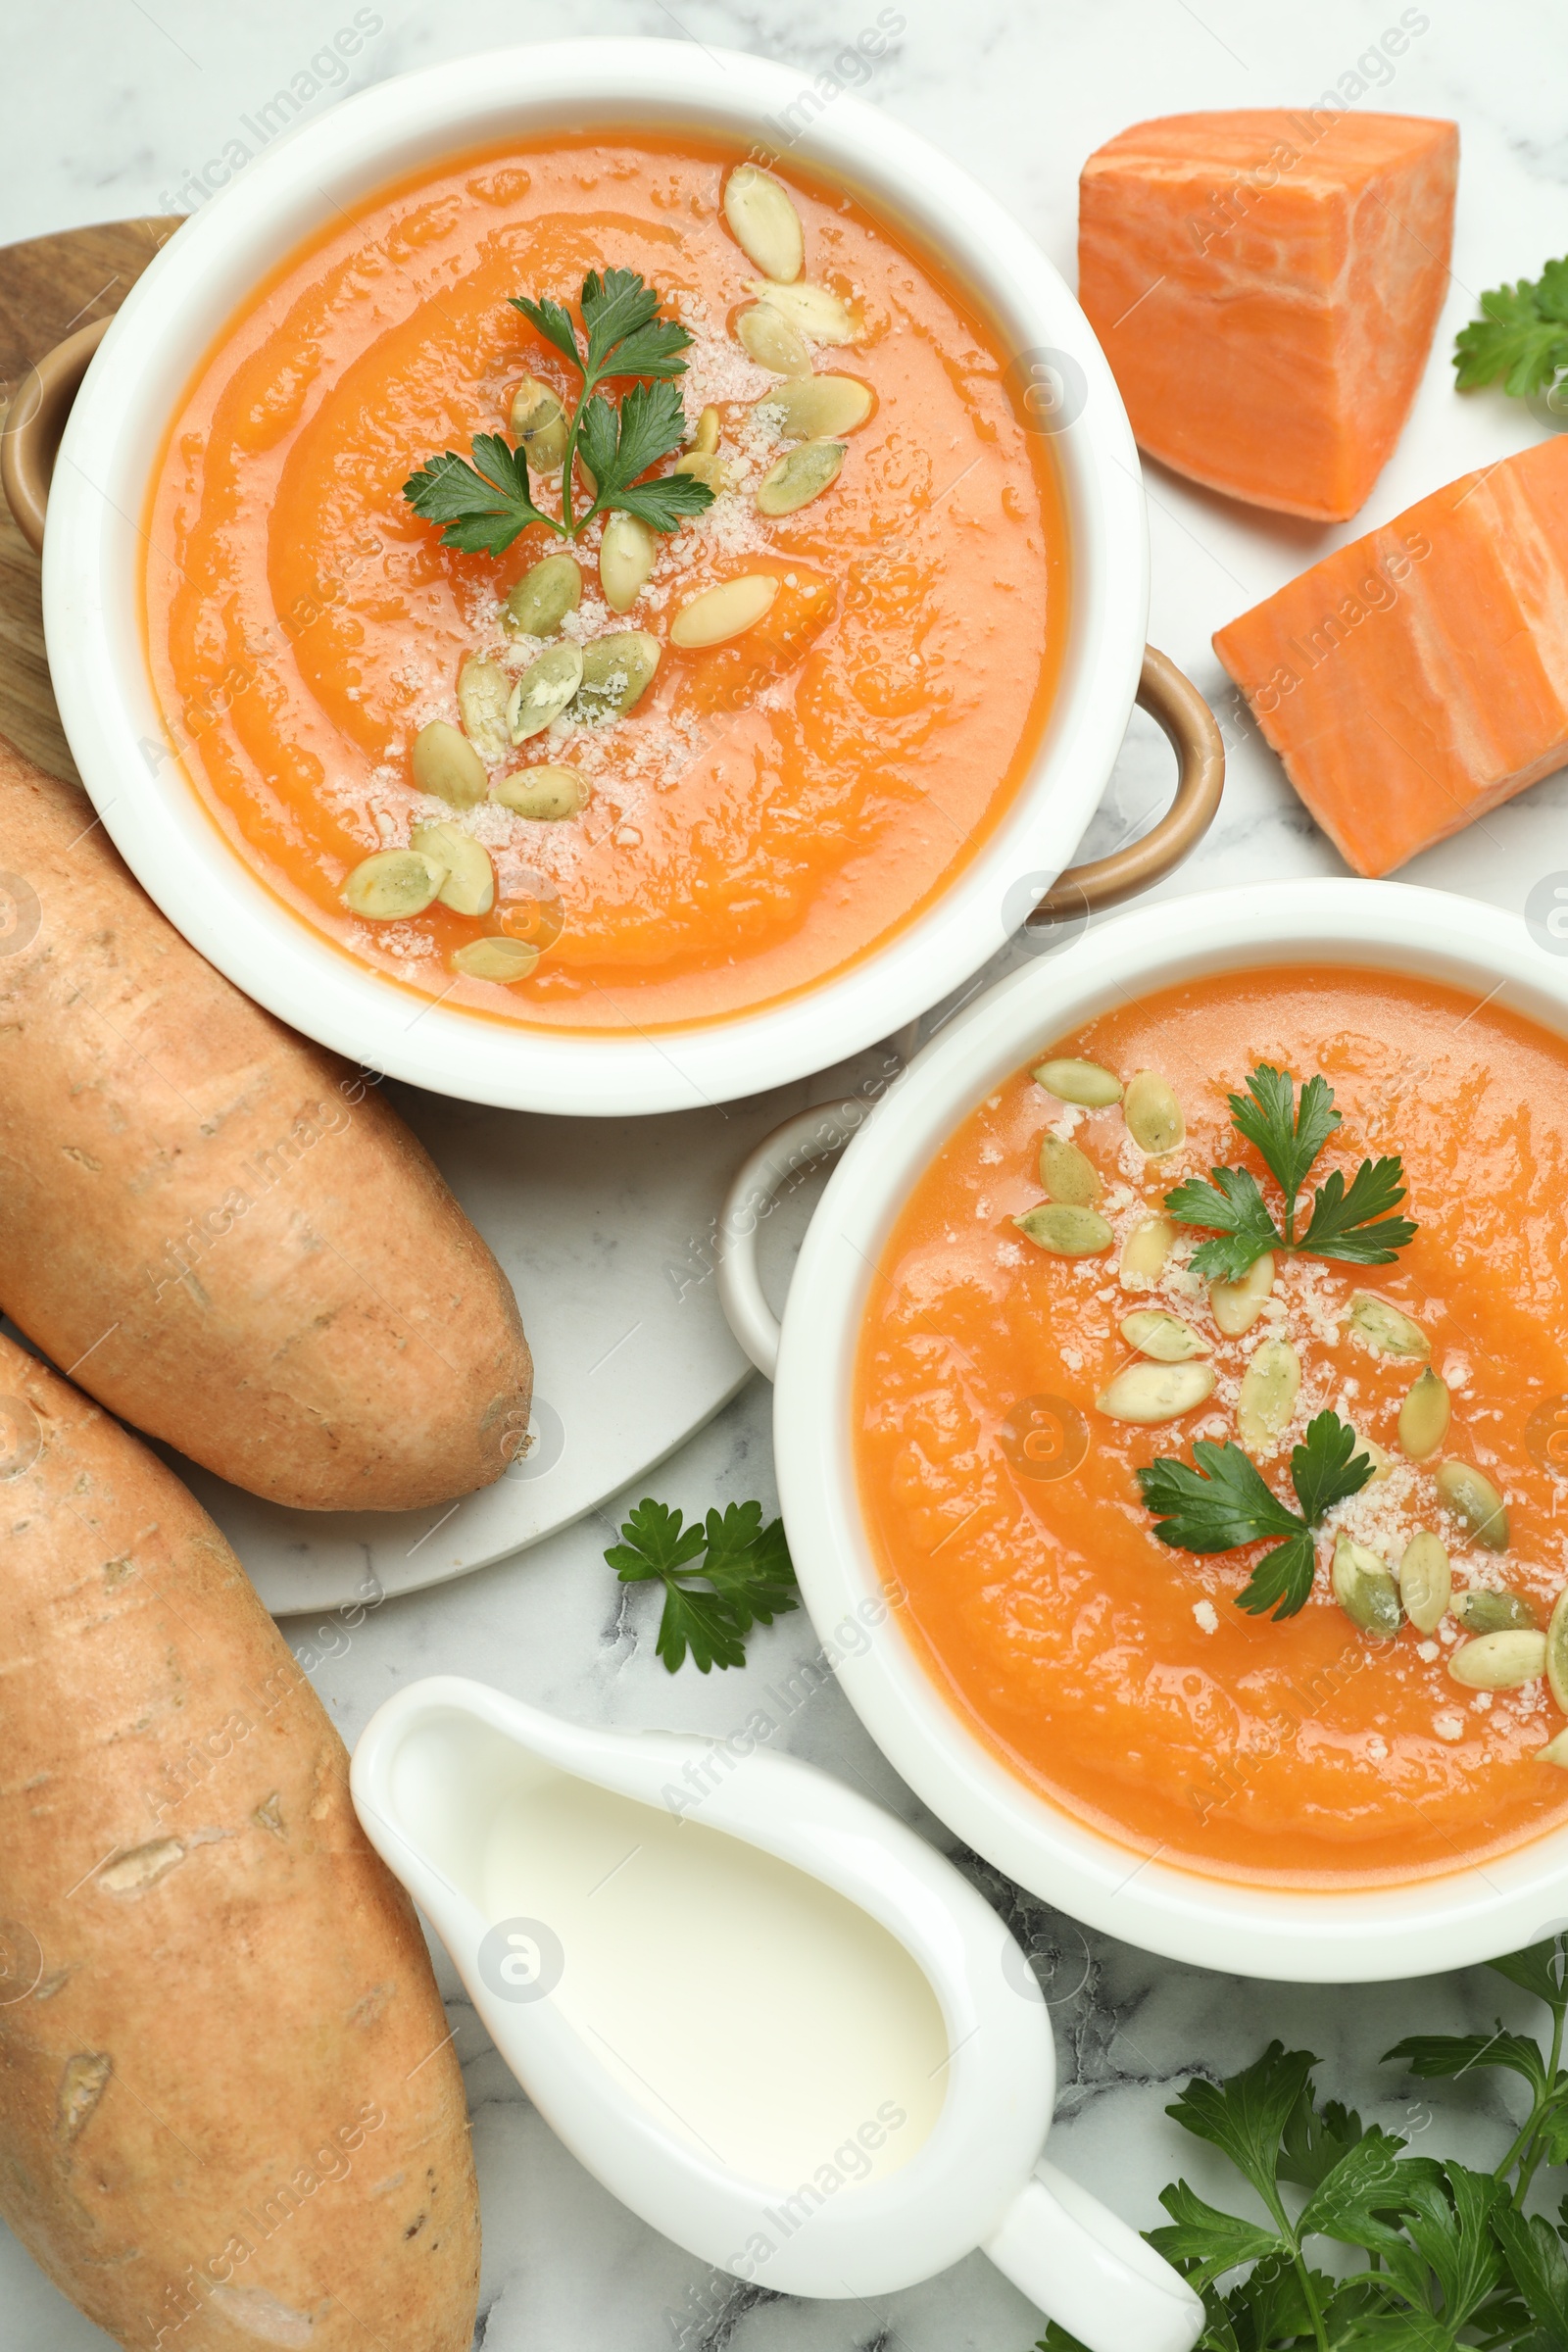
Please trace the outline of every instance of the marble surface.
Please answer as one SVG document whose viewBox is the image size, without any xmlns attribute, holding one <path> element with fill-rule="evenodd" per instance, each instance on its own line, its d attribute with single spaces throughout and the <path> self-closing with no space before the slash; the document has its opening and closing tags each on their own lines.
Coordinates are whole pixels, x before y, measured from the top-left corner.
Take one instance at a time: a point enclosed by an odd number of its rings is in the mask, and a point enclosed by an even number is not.
<svg viewBox="0 0 1568 2352">
<path fill-rule="evenodd" d="M 964 162 L 1071 272 L 1077 168 L 1099 141 L 1139 117 L 1196 107 L 1308 103 L 1348 74 L 1400 9 L 1390 0 L 1319 0 L 1310 13 L 1250 0 L 902 0 L 904 24 L 861 93 Z M 1157 2219 L 1156 2189 L 1181 2167 L 1200 2185 L 1219 2182 L 1161 2111 L 1189 2072 L 1234 2070 L 1275 2033 L 1321 2052 L 1325 2085 L 1421 2144 L 1494 2161 L 1507 2141 L 1507 2089 L 1488 2076 L 1429 2105 L 1376 2058 L 1401 2033 L 1524 2019 L 1523 1998 L 1484 1973 L 1345 1991 L 1248 1984 L 1148 1958 L 1021 1900 L 977 1864 L 977 1876 L 1033 1950 L 1054 2009 L 1063 2079 L 1053 2154 L 1141 2228 Z M 485 2253 L 480 2338 L 489 2352 L 1022 2352 L 1040 2330 L 1028 2305 L 982 2258 L 872 2306 L 799 2303 L 717 2278 L 619 2209 L 563 2151 L 498 2060 L 439 1957 L 468 2083 L 484 2202 Z M 344 0 L 274 0 L 267 10 L 218 10 L 194 0 L 80 0 L 67 34 L 58 12 L 30 11 L 10 29 L 11 104 L 0 174 L 0 240 L 116 216 L 181 207 L 180 186 L 355 14 Z M 584 1719 L 727 1732 L 744 1722 L 757 1691 L 812 1655 L 815 1638 L 799 1616 L 760 1639 L 745 1673 L 669 1679 L 654 1654 L 655 1603 L 619 1588 L 600 1557 L 617 1512 L 613 1503 L 522 1555 L 426 1592 L 291 1622 L 288 1631 L 347 1740 L 400 1682 L 440 1669 L 471 1674 Z M 1568 24 L 1541 0 L 1438 0 L 1390 79 L 1357 103 L 1458 118 L 1465 141 L 1454 280 L 1415 416 L 1354 530 L 1376 524 L 1455 473 L 1526 445 L 1540 428 L 1497 395 L 1456 401 L 1443 355 L 1480 289 L 1568 247 L 1568 139 L 1561 124 Z M 1265 520 L 1149 467 L 1153 640 L 1190 670 L 1220 711 L 1231 755 L 1225 808 L 1203 850 L 1160 893 L 1340 869 L 1228 691 L 1207 645 L 1210 631 L 1353 531 Z M 351 77 L 358 83 L 516 37 L 626 31 L 754 50 L 791 62 L 809 82 L 877 16 L 869 1 L 538 0 L 526 13 L 486 0 L 385 0 Z M 1404 878 L 1520 907 L 1536 879 L 1566 864 L 1568 778 L 1555 777 L 1404 870 Z M 767 1391 L 756 1380 L 657 1473 L 657 1492 L 690 1508 L 771 1492 Z M 949 1846 L 873 1749 L 831 1684 L 788 1716 L 781 1742 L 874 1793 Z M 0 2234 L 4 2340 L 18 2352 L 80 2352 L 104 2342 Z M 1168 760 L 1150 724 L 1138 718 L 1084 855 L 1097 854 L 1146 821 L 1166 787 Z"/>
</svg>

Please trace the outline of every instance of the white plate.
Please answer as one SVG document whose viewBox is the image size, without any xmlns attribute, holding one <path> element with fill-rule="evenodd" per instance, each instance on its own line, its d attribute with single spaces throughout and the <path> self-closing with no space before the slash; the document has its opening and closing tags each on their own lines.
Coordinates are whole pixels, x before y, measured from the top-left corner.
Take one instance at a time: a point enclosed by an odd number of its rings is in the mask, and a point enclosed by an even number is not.
<svg viewBox="0 0 1568 2352">
<path fill-rule="evenodd" d="M 823 1080 L 699 1111 L 616 1119 L 577 1119 L 497 1110 L 389 1086 L 389 1097 L 423 1143 L 514 1286 L 535 1363 L 534 1446 L 496 1485 L 452 1504 L 407 1513 L 300 1512 L 251 1496 L 162 1446 L 158 1449 L 221 1527 L 274 1616 L 366 1604 L 450 1579 L 507 1556 L 566 1526 L 666 1455 L 733 1396 L 752 1369 L 723 1321 L 712 1273 L 711 1241 L 720 1205 L 736 1167 L 761 1136 L 813 1097 L 832 1097 L 900 1066 L 876 1051 Z M 774 1251 L 798 1240 L 808 1209 L 805 1194 L 778 1216 Z"/>
</svg>

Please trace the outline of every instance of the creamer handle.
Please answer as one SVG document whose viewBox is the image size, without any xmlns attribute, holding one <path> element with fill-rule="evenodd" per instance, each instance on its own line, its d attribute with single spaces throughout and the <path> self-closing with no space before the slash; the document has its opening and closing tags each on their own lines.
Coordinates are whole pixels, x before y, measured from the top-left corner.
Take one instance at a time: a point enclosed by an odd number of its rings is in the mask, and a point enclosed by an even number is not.
<svg viewBox="0 0 1568 2352">
<path fill-rule="evenodd" d="M 871 1106 L 861 1100 L 852 1099 L 811 1107 L 787 1120 L 752 1152 L 736 1175 L 724 1204 L 718 1233 L 717 1285 L 721 1305 L 734 1337 L 755 1365 L 771 1381 L 777 1366 L 781 1327 L 762 1291 L 758 1264 L 758 1234 L 784 1180 L 809 1162 L 839 1150 L 868 1118 Z"/>
<path fill-rule="evenodd" d="M 1043 2158 L 982 2250 L 1033 2303 L 1093 2352 L 1192 2352 L 1205 2323 L 1200 2296 L 1132 2229 Z"/>
</svg>

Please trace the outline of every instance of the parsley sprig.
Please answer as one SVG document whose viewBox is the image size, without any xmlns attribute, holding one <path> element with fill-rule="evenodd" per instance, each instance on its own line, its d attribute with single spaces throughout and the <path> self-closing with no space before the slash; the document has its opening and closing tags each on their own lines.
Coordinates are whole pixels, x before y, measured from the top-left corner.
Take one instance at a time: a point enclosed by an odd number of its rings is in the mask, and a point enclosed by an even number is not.
<svg viewBox="0 0 1568 2352">
<path fill-rule="evenodd" d="M 1480 299 L 1480 316 L 1459 331 L 1455 343 L 1456 389 L 1467 390 L 1484 385 L 1503 374 L 1505 393 L 1525 397 L 1551 384 L 1560 369 L 1568 368 L 1568 257 L 1546 263 L 1538 281 L 1521 280 L 1485 292 Z"/>
<path fill-rule="evenodd" d="M 684 408 L 674 379 L 684 373 L 691 337 L 678 322 L 659 316 L 661 297 L 637 272 L 612 269 L 587 275 L 581 289 L 582 337 L 565 307 L 552 298 L 511 297 L 510 301 L 583 379 L 581 395 L 571 416 L 562 470 L 562 513 L 559 518 L 541 510 L 532 497 L 525 454 L 492 433 L 473 437 L 471 463 L 449 450 L 429 460 L 403 485 L 404 495 L 423 519 L 443 523 L 441 545 L 501 556 L 525 527 L 537 523 L 569 541 L 597 515 L 616 509 L 664 533 L 711 504 L 712 489 L 690 474 L 674 474 L 644 482 L 637 478 L 684 442 Z M 593 501 L 579 518 L 572 511 L 573 462 L 579 448 L 595 485 Z M 604 387 L 612 379 L 635 378 L 617 405 Z"/>
<path fill-rule="evenodd" d="M 1328 1409 L 1309 1422 L 1304 1442 L 1293 1447 L 1289 1471 L 1300 1511 L 1292 1510 L 1276 1496 L 1239 1445 L 1197 1440 L 1192 1446 L 1197 1469 L 1175 1457 L 1161 1457 L 1136 1471 L 1144 1500 L 1157 1520 L 1153 1532 L 1165 1544 L 1200 1553 L 1216 1553 L 1273 1538 L 1282 1539 L 1255 1566 L 1236 1604 L 1251 1615 L 1271 1614 L 1277 1623 L 1300 1611 L 1310 1595 L 1315 1568 L 1313 1530 L 1336 1503 L 1359 1492 L 1373 1474 L 1372 1458 L 1357 1449 L 1355 1431 Z"/>
<path fill-rule="evenodd" d="M 1360 1163 L 1348 1185 L 1336 1170 L 1314 1192 L 1305 1230 L 1298 1231 L 1298 1198 L 1323 1147 L 1342 1122 L 1330 1085 L 1319 1075 L 1305 1081 L 1298 1100 L 1290 1074 L 1262 1062 L 1246 1079 L 1247 1094 L 1228 1096 L 1233 1122 L 1244 1139 L 1254 1146 L 1284 1195 L 1282 1219 L 1276 1220 L 1250 1169 L 1211 1167 L 1208 1179 L 1188 1179 L 1165 1197 L 1165 1209 L 1180 1222 L 1213 1232 L 1194 1254 L 1193 1269 L 1200 1278 L 1239 1281 L 1264 1252 L 1283 1249 L 1368 1266 L 1391 1262 L 1418 1230 L 1413 1220 L 1393 1214 L 1404 1198 L 1403 1165 L 1397 1154 Z"/>
<path fill-rule="evenodd" d="M 1557 1936 L 1491 1965 L 1546 2004 L 1551 2021 L 1546 2054 L 1530 2034 L 1413 2036 L 1385 2054 L 1420 2079 L 1457 2078 L 1479 2064 L 1509 2069 L 1526 2081 L 1531 2115 L 1494 2173 L 1407 2151 L 1407 2142 L 1335 2101 L 1318 2101 L 1314 2054 L 1272 2043 L 1252 2066 L 1219 2083 L 1194 2079 L 1166 2111 L 1183 2129 L 1220 2152 L 1259 2198 L 1264 2219 L 1234 2217 L 1179 2180 L 1160 2195 L 1170 2221 L 1147 2236 L 1203 2297 L 1206 2322 L 1198 2352 L 1454 2352 L 1471 2343 L 1497 2352 L 1568 2352 L 1568 2197 L 1556 2222 L 1523 2208 L 1542 2166 L 1568 2163 L 1568 2072 L 1561 2067 L 1568 2003 L 1568 1940 Z M 1074 2337 L 1053 2324 L 1036 2352 L 1084 2352 Z M 1314 2241 L 1340 2249 L 1330 2269 L 1314 2258 Z M 1216 2281 L 1237 2271 L 1245 2275 L 1223 2294 Z M 1347 2252 L 1371 2258 L 1348 2270 Z"/>
<path fill-rule="evenodd" d="M 689 1651 L 700 1672 L 745 1666 L 745 1637 L 756 1623 L 767 1624 L 800 1606 L 799 1589 L 780 1519 L 763 1526 L 761 1503 L 754 1501 L 709 1510 L 705 1521 L 684 1525 L 682 1511 L 645 1497 L 621 1528 L 622 1541 L 604 1553 L 623 1583 L 662 1582 L 664 1602 L 656 1648 L 670 1674 L 680 1669 Z"/>
</svg>

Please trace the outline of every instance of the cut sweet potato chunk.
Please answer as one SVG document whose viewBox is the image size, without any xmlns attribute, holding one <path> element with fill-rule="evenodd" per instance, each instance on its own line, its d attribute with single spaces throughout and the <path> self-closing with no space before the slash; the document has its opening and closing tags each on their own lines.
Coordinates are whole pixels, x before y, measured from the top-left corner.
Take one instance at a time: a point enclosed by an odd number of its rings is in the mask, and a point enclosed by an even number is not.
<svg viewBox="0 0 1568 2352">
<path fill-rule="evenodd" d="M 1397 441 L 1427 356 L 1446 282 L 1458 157 L 1457 127 L 1449 122 L 1316 109 L 1179 115 L 1131 126 L 1091 156 L 1080 178 L 1079 299 L 1105 350 L 1141 447 L 1181 473 L 1242 500 L 1317 519 L 1346 519 L 1359 509 Z"/>
<path fill-rule="evenodd" d="M 1568 438 L 1563 436 L 1450 483 L 1379 529 L 1341 549 L 1217 633 L 1213 645 L 1308 808 L 1356 871 L 1371 876 L 1388 872 L 1568 761 Z"/>
</svg>

